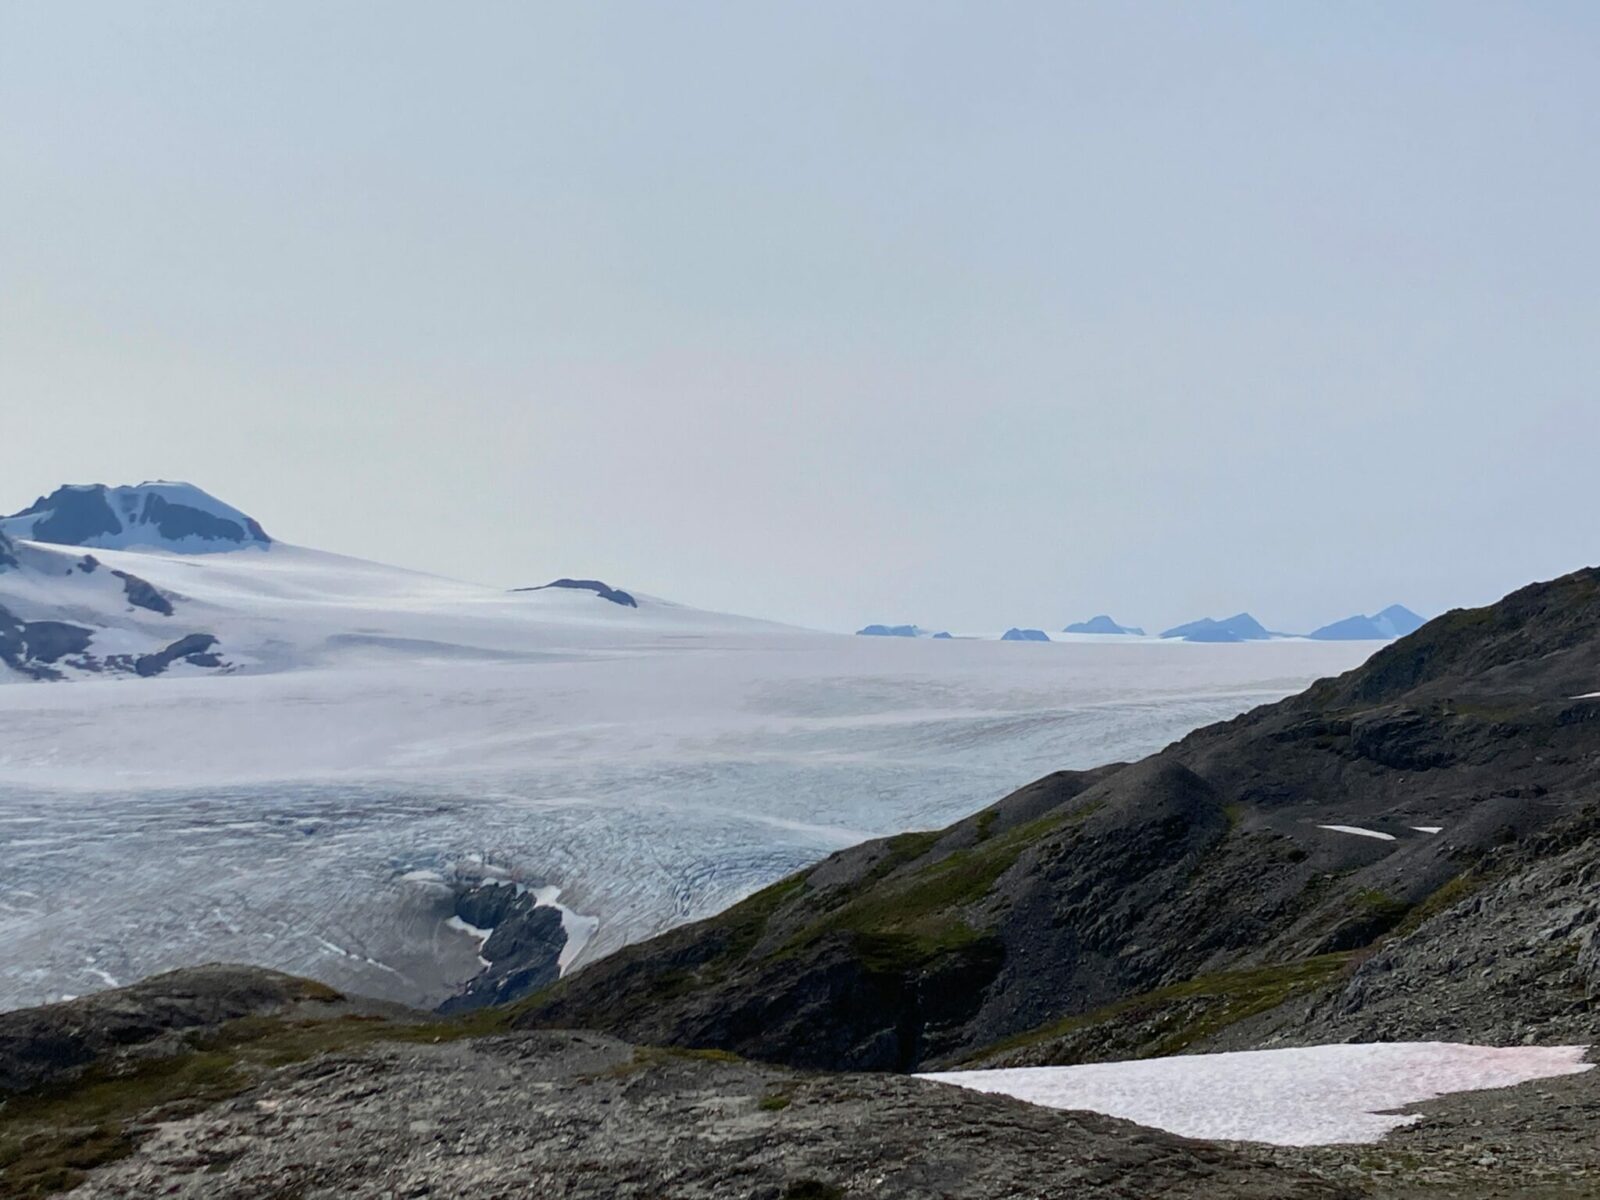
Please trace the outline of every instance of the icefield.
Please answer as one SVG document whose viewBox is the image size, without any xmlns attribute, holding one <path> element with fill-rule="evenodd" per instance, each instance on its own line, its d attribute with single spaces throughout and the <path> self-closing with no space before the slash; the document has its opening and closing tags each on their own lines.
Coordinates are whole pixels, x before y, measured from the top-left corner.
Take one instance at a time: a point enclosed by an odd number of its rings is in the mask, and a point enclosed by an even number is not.
<svg viewBox="0 0 1600 1200">
<path fill-rule="evenodd" d="M 280 545 L 199 556 L 102 550 L 96 556 L 182 598 L 184 619 L 216 632 L 235 673 L 7 684 L 0 698 L 0 1008 L 47 1002 L 199 961 L 244 961 L 309 975 L 339 987 L 414 1004 L 436 1004 L 479 968 L 476 939 L 450 924 L 450 894 L 436 882 L 462 863 L 490 863 L 530 886 L 559 888 L 563 907 L 597 924 L 570 965 L 575 969 L 622 944 L 713 912 L 834 850 L 869 837 L 944 824 L 1049 771 L 1141 756 L 1189 731 L 1358 664 L 1373 644 L 1288 641 L 1216 646 L 1154 641 L 1045 644 L 855 638 L 705 612 L 639 596 L 634 610 L 581 591 L 511 593 Z"/>
<path fill-rule="evenodd" d="M 1583 1061 L 1588 1046 L 1521 1046 L 1502 1048 L 1436 1041 L 1330 1045 L 1192 1055 L 1083 1065 L 932 1073 L 920 1077 L 1055 1108 L 1089 1110 L 1194 1138 L 1251 1141 L 1290 1146 L 1375 1142 L 1392 1130 L 1421 1118 L 1392 1110 L 1453 1093 L 1504 1087 L 1593 1069 Z"/>
</svg>

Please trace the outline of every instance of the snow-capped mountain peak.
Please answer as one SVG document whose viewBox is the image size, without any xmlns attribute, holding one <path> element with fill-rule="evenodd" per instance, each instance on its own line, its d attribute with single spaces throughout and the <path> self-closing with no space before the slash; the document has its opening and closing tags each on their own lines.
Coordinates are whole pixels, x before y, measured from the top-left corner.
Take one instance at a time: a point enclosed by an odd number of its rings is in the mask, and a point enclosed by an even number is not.
<svg viewBox="0 0 1600 1200">
<path fill-rule="evenodd" d="M 0 533 L 15 539 L 107 549 L 152 548 L 181 553 L 201 553 L 269 545 L 273 541 L 253 518 L 189 483 L 153 481 L 136 485 L 108 486 L 103 484 L 65 485 L 19 512 L 0 519 Z"/>
</svg>

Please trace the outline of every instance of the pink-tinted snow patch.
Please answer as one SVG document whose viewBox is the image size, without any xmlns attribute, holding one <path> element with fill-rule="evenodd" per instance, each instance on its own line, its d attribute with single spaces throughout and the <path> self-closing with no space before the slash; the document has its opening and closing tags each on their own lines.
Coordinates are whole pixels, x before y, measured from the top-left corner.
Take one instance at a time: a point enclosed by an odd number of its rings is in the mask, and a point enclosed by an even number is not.
<svg viewBox="0 0 1600 1200">
<path fill-rule="evenodd" d="M 1100 1064 L 937 1073 L 922 1078 L 1005 1095 L 1049 1107 L 1095 1111 L 1189 1137 L 1301 1146 L 1376 1141 L 1392 1129 L 1422 1118 L 1387 1111 L 1452 1093 L 1502 1087 L 1589 1070 L 1583 1046 L 1501 1048 L 1438 1042 L 1333 1045 L 1172 1057 Z"/>
</svg>

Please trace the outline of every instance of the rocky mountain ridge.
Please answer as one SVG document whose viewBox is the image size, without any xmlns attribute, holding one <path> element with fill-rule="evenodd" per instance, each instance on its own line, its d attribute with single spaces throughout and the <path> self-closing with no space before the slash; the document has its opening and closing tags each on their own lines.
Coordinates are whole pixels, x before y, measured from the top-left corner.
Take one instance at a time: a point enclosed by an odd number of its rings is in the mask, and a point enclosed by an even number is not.
<svg viewBox="0 0 1600 1200">
<path fill-rule="evenodd" d="M 1264 1007 L 1334 984 L 1357 956 L 1475 885 L 1500 850 L 1566 827 L 1600 796 L 1600 702 L 1586 697 L 1600 677 L 1600 573 L 1589 570 L 1525 589 L 1488 608 L 1453 612 L 1378 653 L 1363 668 L 1189 737 L 1142 763 L 1053 775 L 944 830 L 902 835 L 845 850 L 710 920 L 625 950 L 552 988 L 516 1018 L 526 1028 L 579 1024 L 637 1041 L 711 1048 L 808 1067 L 908 1070 L 967 1061 L 1002 1043 L 1197 979 L 1265 977 Z"/>
<path fill-rule="evenodd" d="M 102 484 L 64 485 L 16 513 L 0 518 L 0 532 L 21 540 L 106 549 L 146 547 L 189 553 L 236 549 L 250 545 L 266 547 L 273 542 L 257 521 L 189 483 L 155 481 L 134 485 L 110 486 Z"/>
</svg>

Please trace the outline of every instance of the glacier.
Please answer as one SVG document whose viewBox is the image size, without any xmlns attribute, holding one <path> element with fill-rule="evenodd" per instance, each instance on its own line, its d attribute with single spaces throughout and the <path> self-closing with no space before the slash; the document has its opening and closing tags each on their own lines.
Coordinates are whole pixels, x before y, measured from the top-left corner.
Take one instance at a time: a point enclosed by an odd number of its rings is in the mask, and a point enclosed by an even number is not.
<svg viewBox="0 0 1600 1200">
<path fill-rule="evenodd" d="M 853 638 L 687 608 L 637 593 L 637 610 L 573 588 L 512 593 L 280 544 L 200 556 L 101 549 L 98 558 L 149 580 L 219 636 L 232 673 L 177 674 L 150 680 L 99 677 L 0 688 L 0 1007 L 40 1004 L 186 964 L 227 959 L 279 968 L 362 993 L 418 1005 L 437 1004 L 480 968 L 475 939 L 452 926 L 447 876 L 463 862 L 487 864 L 530 887 L 560 888 L 561 904 L 592 930 L 569 965 L 574 969 L 626 943 L 714 912 L 787 873 L 867 837 L 944 824 L 1049 771 L 1138 757 L 1198 726 L 1276 698 L 1362 661 L 1371 644 L 1287 641 L 1228 647 L 1134 639 L 1030 645 L 984 641 Z"/>
</svg>

